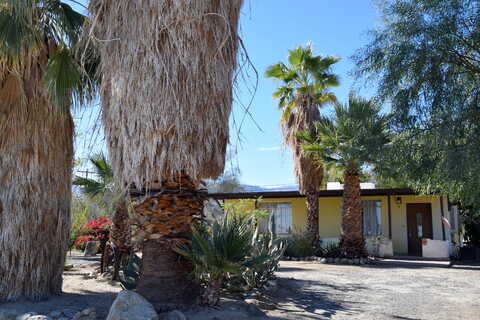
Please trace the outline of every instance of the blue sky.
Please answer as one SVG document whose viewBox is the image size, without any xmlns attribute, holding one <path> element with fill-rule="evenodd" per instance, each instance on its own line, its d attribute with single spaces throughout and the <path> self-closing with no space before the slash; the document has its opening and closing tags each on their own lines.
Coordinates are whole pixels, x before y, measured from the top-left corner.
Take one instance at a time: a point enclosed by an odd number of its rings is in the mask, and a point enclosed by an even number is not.
<svg viewBox="0 0 480 320">
<path fill-rule="evenodd" d="M 238 144 L 238 136 L 235 130 L 231 129 L 231 142 L 236 144 L 236 156 L 232 162 L 239 165 L 241 173 L 240 181 L 245 184 L 260 185 L 293 184 L 295 180 L 290 152 L 282 146 L 281 132 L 279 125 L 280 113 L 271 95 L 277 85 L 274 80 L 264 78 L 264 72 L 269 65 L 286 59 L 289 49 L 312 41 L 315 53 L 338 56 L 341 60 L 332 70 L 340 76 L 341 86 L 333 89 L 340 101 L 345 101 L 350 90 L 354 88 L 362 94 L 368 96 L 373 91 L 362 87 L 360 83 L 355 83 L 349 74 L 355 66 L 349 57 L 368 41 L 367 32 L 379 23 L 379 16 L 374 4 L 376 0 L 337 0 L 333 1 L 321 0 L 246 0 L 241 21 L 241 35 L 249 56 L 259 75 L 257 91 L 253 99 L 250 90 L 255 81 L 254 76 L 245 81 L 239 81 L 237 88 L 238 98 L 234 106 L 234 117 L 237 122 L 241 120 L 244 114 L 243 106 L 251 102 L 250 111 L 255 121 L 262 128 L 261 132 L 252 119 L 247 118 L 243 124 L 240 136 L 242 141 Z M 101 138 L 92 139 L 87 133 L 93 132 L 92 124 L 87 124 L 86 117 L 96 117 L 95 112 L 83 111 L 84 120 L 78 121 L 80 137 L 77 142 L 78 157 L 85 157 L 85 150 L 98 150 L 102 148 Z M 254 75 L 250 68 L 249 76 Z M 322 111 L 328 113 L 328 108 Z"/>
<path fill-rule="evenodd" d="M 373 1 L 367 0 L 304 0 L 300 1 L 284 0 L 252 0 L 246 4 L 242 18 L 242 38 L 253 63 L 260 74 L 258 88 L 251 107 L 253 117 L 264 132 L 259 131 L 251 120 L 247 120 L 242 129 L 243 144 L 237 146 L 238 154 L 237 161 L 241 171 L 241 179 L 243 183 L 258 185 L 287 184 L 295 183 L 291 153 L 282 146 L 281 132 L 279 125 L 280 113 L 277 107 L 277 102 L 272 99 L 271 95 L 277 83 L 271 79 L 266 79 L 263 74 L 268 66 L 281 60 L 286 61 L 288 50 L 312 40 L 315 53 L 334 55 L 342 59 L 332 70 L 340 76 L 341 86 L 333 89 L 340 101 L 345 101 L 351 89 L 355 88 L 368 97 L 372 92 L 349 76 L 354 66 L 350 56 L 368 41 L 367 31 L 372 29 L 379 23 L 379 16 Z M 243 110 L 236 104 L 234 117 L 239 118 Z M 241 96 L 241 100 L 248 102 L 250 97 L 245 91 Z M 231 142 L 235 142 L 236 137 L 233 133 Z"/>
</svg>

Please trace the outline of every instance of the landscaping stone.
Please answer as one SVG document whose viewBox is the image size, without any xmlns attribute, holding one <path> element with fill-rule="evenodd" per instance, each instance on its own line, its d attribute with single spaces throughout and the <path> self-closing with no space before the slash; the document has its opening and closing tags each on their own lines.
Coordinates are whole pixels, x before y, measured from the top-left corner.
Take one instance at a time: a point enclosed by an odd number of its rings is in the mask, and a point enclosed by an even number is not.
<svg viewBox="0 0 480 320">
<path fill-rule="evenodd" d="M 325 258 L 321 258 L 320 261 L 320 263 L 324 264 L 327 263 L 327 259 Z"/>
<path fill-rule="evenodd" d="M 52 320 L 52 318 L 44 315 L 35 315 L 31 316 L 25 319 L 28 320 Z"/>
<path fill-rule="evenodd" d="M 355 258 L 353 261 L 355 265 L 356 263 L 356 265 L 360 264 L 360 259 L 359 258 Z"/>
<path fill-rule="evenodd" d="M 53 311 L 49 313 L 49 316 L 53 318 L 58 318 L 62 317 L 63 314 L 62 311 L 58 310 L 57 311 Z"/>
<path fill-rule="evenodd" d="M 25 313 L 18 315 L 19 316 L 13 318 L 13 319 L 18 320 L 30 320 L 31 318 L 32 317 L 38 315 L 38 313 L 34 312 L 27 312 L 29 313 Z M 1 316 L 0 318 L 1 320 Z"/>
<path fill-rule="evenodd" d="M 340 263 L 343 264 L 347 264 L 348 260 L 349 259 L 343 258 L 341 260 L 340 258 Z"/>
<path fill-rule="evenodd" d="M 334 258 L 327 258 L 327 263 L 334 263 Z"/>
<path fill-rule="evenodd" d="M 96 255 L 98 251 L 98 241 L 88 241 L 86 244 L 86 246 L 84 252 L 84 256 L 87 257 L 92 256 L 96 256 Z"/>
<path fill-rule="evenodd" d="M 107 320 L 129 320 L 133 319 L 138 320 L 158 320 L 158 316 L 153 306 L 144 298 L 140 295 L 132 291 L 124 290 L 119 293 L 116 298 L 111 307 L 108 315 Z"/>
<path fill-rule="evenodd" d="M 97 318 L 96 311 L 94 308 L 87 308 L 82 311 L 78 312 L 72 319 L 73 320 L 94 320 Z"/>
<path fill-rule="evenodd" d="M 335 258 L 334 261 L 335 264 L 339 264 L 341 261 L 341 259 L 339 258 Z"/>
</svg>

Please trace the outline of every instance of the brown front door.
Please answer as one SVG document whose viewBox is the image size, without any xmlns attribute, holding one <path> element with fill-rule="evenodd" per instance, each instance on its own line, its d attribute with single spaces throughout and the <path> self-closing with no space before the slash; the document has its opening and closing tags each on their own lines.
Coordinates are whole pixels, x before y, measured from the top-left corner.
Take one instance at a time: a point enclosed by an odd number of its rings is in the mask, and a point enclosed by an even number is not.
<svg viewBox="0 0 480 320">
<path fill-rule="evenodd" d="M 422 238 L 426 238 L 433 239 L 432 225 L 432 221 L 431 204 L 427 203 L 414 203 L 412 204 L 407 204 L 407 224 L 408 246 L 408 251 L 409 255 L 416 256 L 422 256 Z"/>
</svg>

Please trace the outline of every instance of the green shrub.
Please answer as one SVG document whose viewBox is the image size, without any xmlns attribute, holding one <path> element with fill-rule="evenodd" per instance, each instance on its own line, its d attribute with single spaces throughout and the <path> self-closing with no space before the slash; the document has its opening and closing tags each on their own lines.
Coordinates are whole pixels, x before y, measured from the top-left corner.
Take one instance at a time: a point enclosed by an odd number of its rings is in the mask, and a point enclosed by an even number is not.
<svg viewBox="0 0 480 320">
<path fill-rule="evenodd" d="M 313 256 L 317 254 L 317 250 L 312 244 L 312 242 L 306 231 L 296 230 L 298 231 L 293 232 L 290 238 L 287 239 L 287 243 L 284 255 L 288 257 L 293 257 L 297 258 L 304 257 Z"/>
<path fill-rule="evenodd" d="M 225 288 L 230 291 L 247 290 L 256 287 L 261 287 L 272 277 L 278 266 L 279 259 L 283 254 L 284 246 L 282 241 L 272 239 L 268 236 L 259 236 L 256 232 L 256 227 L 253 218 L 247 219 L 241 216 L 226 214 L 221 221 L 216 221 L 205 227 L 198 226 L 193 228 L 191 242 L 175 249 L 180 254 L 193 262 L 195 278 L 203 285 L 204 291 L 201 298 L 203 304 L 214 305 L 218 303 L 221 290 Z"/>
</svg>

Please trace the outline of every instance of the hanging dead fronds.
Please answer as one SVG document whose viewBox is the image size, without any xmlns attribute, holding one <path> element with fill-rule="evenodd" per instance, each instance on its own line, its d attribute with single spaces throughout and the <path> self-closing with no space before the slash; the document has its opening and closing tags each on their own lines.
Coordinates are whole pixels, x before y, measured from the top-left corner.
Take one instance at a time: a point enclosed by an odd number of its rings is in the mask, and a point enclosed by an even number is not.
<svg viewBox="0 0 480 320">
<path fill-rule="evenodd" d="M 61 112 L 52 102 L 48 91 L 42 84 L 42 78 L 47 57 L 45 50 L 29 56 L 23 64 L 25 68 L 17 73 L 11 72 L 6 65 L 0 65 L 0 208 L 0 286 L 0 301 L 11 301 L 23 296 L 33 300 L 42 299 L 52 294 L 60 294 L 62 287 L 62 275 L 68 241 L 70 225 L 71 173 L 73 161 L 73 123 L 69 112 Z"/>
<path fill-rule="evenodd" d="M 114 171 L 124 186 L 133 183 L 140 189 L 153 182 L 184 174 L 195 180 L 217 177 L 223 170 L 228 139 L 228 120 L 231 112 L 233 79 L 237 63 L 238 38 L 237 33 L 240 9 L 244 0 L 178 1 L 162 0 L 134 2 L 130 1 L 92 0 L 89 9 L 92 14 L 92 28 L 88 35 L 99 45 L 102 59 L 101 71 L 102 79 L 102 108 L 107 140 Z"/>
</svg>

